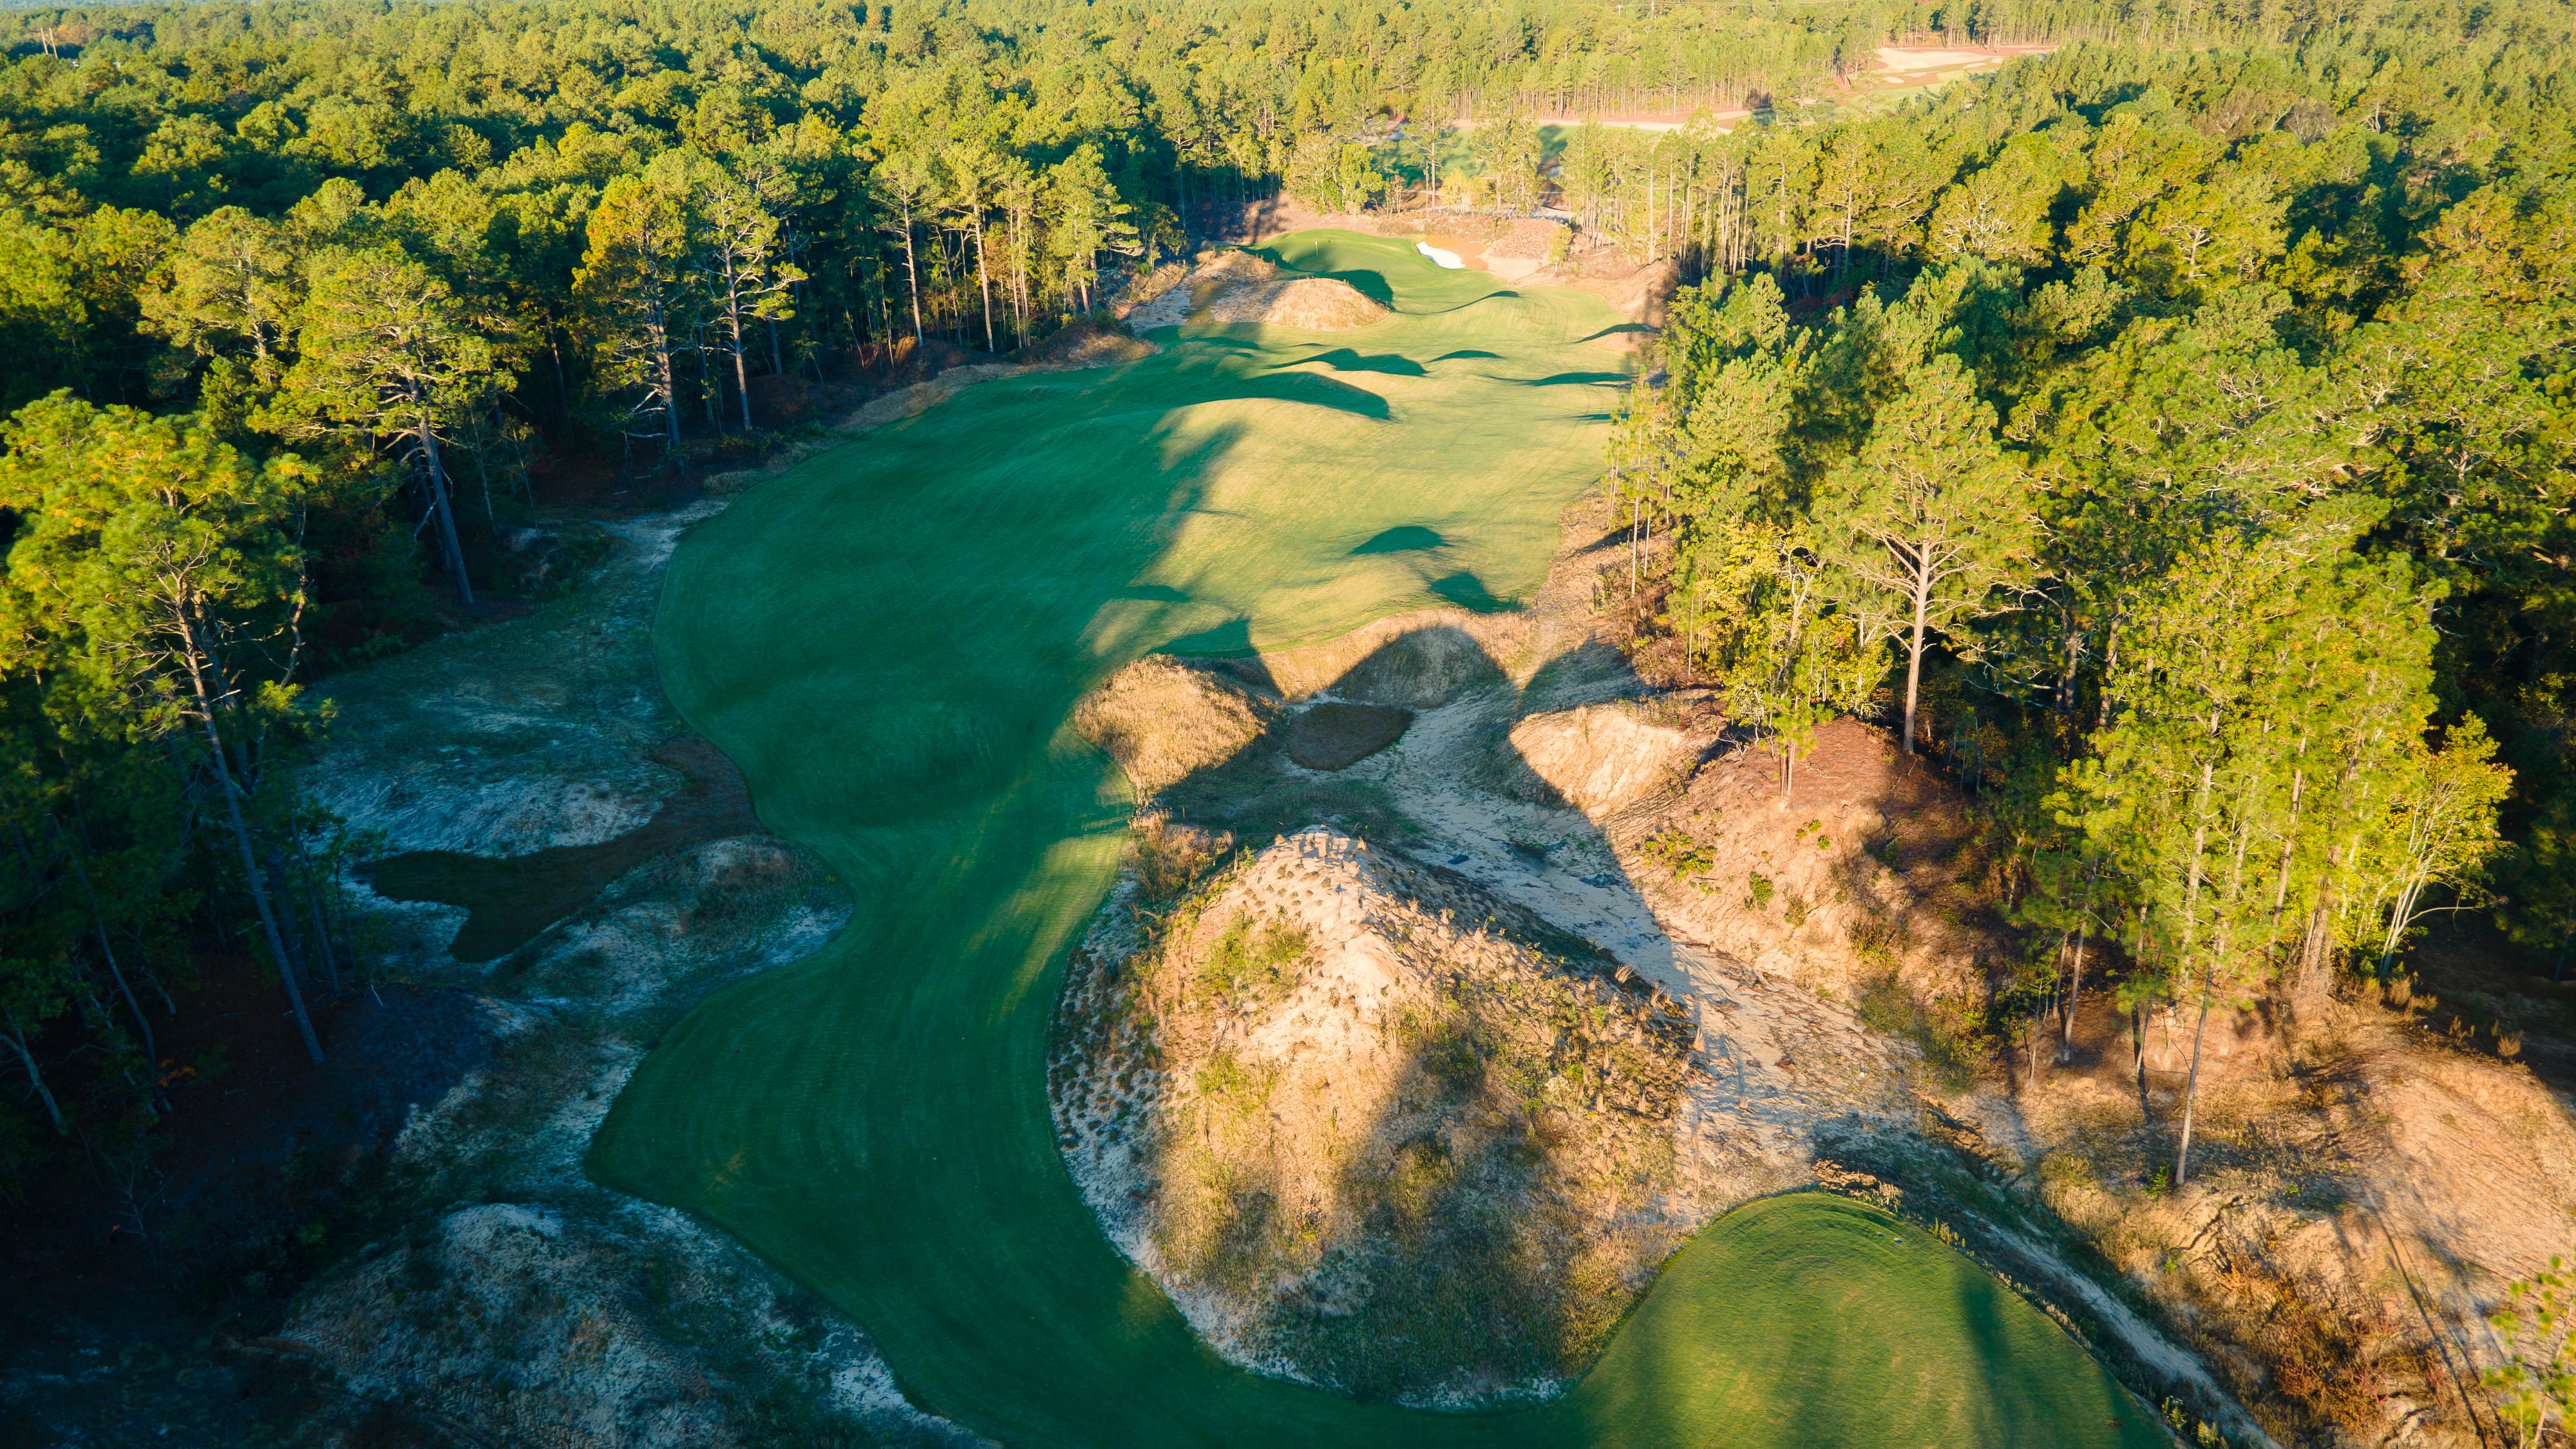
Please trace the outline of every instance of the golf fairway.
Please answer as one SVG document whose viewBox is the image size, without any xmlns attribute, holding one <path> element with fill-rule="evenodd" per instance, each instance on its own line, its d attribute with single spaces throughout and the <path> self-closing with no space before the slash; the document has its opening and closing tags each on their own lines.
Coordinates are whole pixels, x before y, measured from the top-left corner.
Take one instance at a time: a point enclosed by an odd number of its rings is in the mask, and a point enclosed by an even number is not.
<svg viewBox="0 0 2576 1449">
<path fill-rule="evenodd" d="M 1397 314 L 1357 332 L 1195 332 L 1142 363 L 995 381 L 764 484 L 685 539 L 671 562 L 654 636 L 667 689 L 685 716 L 743 768 L 767 825 L 817 851 L 854 891 L 854 923 L 822 953 L 720 992 L 665 1035 L 615 1104 L 588 1161 L 599 1182 L 709 1218 L 867 1325 L 915 1403 L 1010 1445 L 1799 1445 L 2148 1445 L 2164 1442 L 2145 1414 L 2057 1327 L 1961 1257 L 1880 1213 L 1817 1193 L 1761 1202 L 1722 1218 L 1676 1257 L 1575 1393 L 1531 1411 L 1461 1416 L 1362 1404 L 1228 1367 L 1106 1242 L 1057 1156 L 1045 1095 L 1044 1053 L 1060 958 L 1112 882 L 1130 797 L 1115 770 L 1064 726 L 1075 700 L 1113 668 L 1155 647 L 1220 653 L 1332 637 L 1378 616 L 1444 601 L 1484 608 L 1526 597 L 1541 583 L 1561 508 L 1595 479 L 1620 356 L 1583 343 L 1624 321 L 1586 293 L 1499 289 L 1483 274 L 1440 271 L 1404 243 L 1307 232 L 1273 249 L 1293 266 L 1338 273 L 1395 304 Z M 1429 530 L 1437 547 L 1353 552 L 1395 528 Z"/>
</svg>

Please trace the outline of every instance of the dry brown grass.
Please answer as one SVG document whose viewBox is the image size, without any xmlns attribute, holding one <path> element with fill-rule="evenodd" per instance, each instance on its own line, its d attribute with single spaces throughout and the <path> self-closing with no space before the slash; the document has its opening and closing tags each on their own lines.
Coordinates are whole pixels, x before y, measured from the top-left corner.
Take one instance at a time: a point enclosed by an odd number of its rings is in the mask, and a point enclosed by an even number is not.
<svg viewBox="0 0 2576 1449">
<path fill-rule="evenodd" d="M 1151 344 L 1125 334 L 1099 327 L 1088 321 L 1078 321 L 1028 349 L 1022 355 L 1028 363 L 1056 368 L 1075 369 L 1138 361 L 1155 354 L 1157 349 Z"/>
<path fill-rule="evenodd" d="M 1731 751 L 1699 767 L 1674 791 L 1647 791 L 1605 823 L 1623 864 L 1678 935 L 1713 946 L 1760 968 L 1849 1001 L 1893 979 L 1921 1003 L 1986 1000 L 1985 962 L 2001 958 L 2011 942 L 1983 888 L 1978 828 L 1963 796 L 1924 762 L 1902 756 L 1884 732 L 1846 718 L 1820 728 L 1784 802 L 1779 755 L 1767 745 Z"/>
<path fill-rule="evenodd" d="M 1365 326 L 1387 317 L 1387 309 L 1342 281 L 1329 278 L 1298 278 L 1280 281 L 1248 283 L 1224 292 L 1200 308 L 1194 320 L 1215 324 L 1259 324 L 1291 327 L 1311 331 L 1343 331 Z"/>
<path fill-rule="evenodd" d="M 2367 989 L 2257 1069 L 2204 1084 L 2196 1116 L 2191 1185 L 2171 1186 L 2179 1095 L 2156 1084 L 2142 1108 L 2124 1042 L 2095 1067 L 2054 1072 L 2017 1094 L 2042 1197 L 2187 1335 L 2214 1371 L 2282 1443 L 2380 1443 L 2402 1421 L 2415 1443 L 2477 1443 L 2443 1361 L 2483 1364 L 2488 1340 L 2481 1316 L 2497 1307 L 2502 1285 L 2566 1249 L 2566 1207 L 2576 1200 L 2576 1134 L 2546 1088 L 2521 1066 L 2472 1051 Z"/>
<path fill-rule="evenodd" d="M 1279 717 L 1279 707 L 1222 677 L 1164 656 L 1149 656 L 1121 670 L 1080 703 L 1073 718 L 1076 729 L 1116 760 L 1140 796 L 1149 797 L 1197 771 L 1223 763 L 1251 745 Z"/>
<path fill-rule="evenodd" d="M 1454 878 L 1337 836 L 1299 835 L 1215 877 L 1168 917 L 1155 941 L 1121 963 L 1094 962 L 1066 999 L 1071 1052 L 1057 1077 L 1059 1110 L 1078 1140 L 1120 1140 L 1138 1149 L 1134 1191 L 1149 1195 L 1142 1258 L 1241 1357 L 1284 1364 L 1359 1396 L 1482 1400 L 1580 1372 L 1681 1231 L 1656 1210 L 1675 1179 L 1672 1130 L 1688 1068 L 1689 1026 L 1655 1001 L 1532 944 L 1515 911 Z"/>
<path fill-rule="evenodd" d="M 1226 249 L 1206 256 L 1188 277 L 1192 306 L 1201 306 L 1231 288 L 1280 280 L 1284 274 L 1275 264 L 1249 251 Z"/>
</svg>

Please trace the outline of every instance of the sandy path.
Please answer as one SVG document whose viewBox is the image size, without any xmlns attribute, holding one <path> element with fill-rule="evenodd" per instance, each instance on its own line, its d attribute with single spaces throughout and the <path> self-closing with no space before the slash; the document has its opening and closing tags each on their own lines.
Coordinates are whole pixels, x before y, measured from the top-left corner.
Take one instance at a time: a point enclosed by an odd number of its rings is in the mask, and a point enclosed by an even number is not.
<svg viewBox="0 0 2576 1449">
<path fill-rule="evenodd" d="M 1395 808 L 1422 830 L 1406 848 L 1599 947 L 1689 1009 L 1698 1028 L 1697 1055 L 1703 1071 L 1680 1129 L 1683 1141 L 1702 1154 L 1744 1153 L 1803 1164 L 1813 1159 L 1813 1128 L 1824 1118 L 1856 1113 L 1881 1117 L 1911 1111 L 1901 1075 L 1912 1049 L 1871 1034 L 1849 1010 L 1727 956 L 1674 938 L 1625 872 L 1609 839 L 1581 811 L 1552 808 L 1479 789 L 1470 784 L 1480 748 L 1514 697 L 1500 687 L 1422 714 L 1398 744 L 1344 772 L 1380 785 Z"/>
</svg>

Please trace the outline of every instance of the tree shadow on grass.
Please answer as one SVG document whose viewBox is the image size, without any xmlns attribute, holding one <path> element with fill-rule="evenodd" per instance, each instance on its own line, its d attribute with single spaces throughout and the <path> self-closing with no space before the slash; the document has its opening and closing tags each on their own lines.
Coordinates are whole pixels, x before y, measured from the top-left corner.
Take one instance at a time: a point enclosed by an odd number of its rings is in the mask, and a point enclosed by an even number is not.
<svg viewBox="0 0 2576 1449">
<path fill-rule="evenodd" d="M 1433 306 L 1419 309 L 1400 307 L 1392 284 L 1384 274 L 1372 268 L 1356 268 L 1345 270 L 1317 270 L 1301 267 L 1277 246 L 1255 249 L 1253 253 L 1296 276 L 1323 278 L 1342 281 L 1383 307 L 1409 315 L 1432 315 L 1461 310 L 1489 300 L 1518 298 L 1518 292 L 1503 289 L 1466 298 L 1448 306 Z"/>
<path fill-rule="evenodd" d="M 1164 644 L 1159 652 L 1177 656 L 1228 656 L 1251 654 L 1250 616 L 1239 616 L 1209 628 L 1173 638 Z"/>
<path fill-rule="evenodd" d="M 1657 329 L 1650 325 L 1636 322 L 1627 322 L 1612 325 L 1578 340 L 1587 343 L 1609 337 L 1627 334 L 1655 334 Z"/>
<path fill-rule="evenodd" d="M 1393 415 L 1388 400 L 1375 393 L 1318 374 L 1274 371 L 1259 377 L 1238 381 L 1233 395 L 1312 405 L 1381 421 L 1389 420 Z"/>
<path fill-rule="evenodd" d="M 1348 347 L 1318 353 L 1312 356 L 1281 364 L 1283 368 L 1297 367 L 1310 363 L 1321 363 L 1340 372 L 1369 372 L 1402 376 L 1426 376 L 1426 369 L 1420 364 L 1397 354 L 1363 355 Z"/>
<path fill-rule="evenodd" d="M 1383 274 L 1373 269 L 1355 269 L 1343 271 L 1310 270 L 1299 266 L 1277 246 L 1258 248 L 1253 253 L 1294 276 L 1326 278 L 1343 282 L 1382 307 L 1394 311 L 1395 295 L 1391 284 Z"/>
<path fill-rule="evenodd" d="M 1495 380 L 1536 387 L 1548 387 L 1570 385 L 1625 387 L 1633 380 L 1624 372 L 1578 371 L 1561 373 L 1538 378 L 1499 377 Z"/>
<path fill-rule="evenodd" d="M 1436 550 L 1446 546 L 1446 539 L 1435 530 L 1422 525 L 1404 525 L 1384 530 L 1350 550 L 1352 555 L 1360 556 Z"/>
<path fill-rule="evenodd" d="M 1429 591 L 1452 604 L 1476 613 L 1491 613 L 1506 612 L 1518 607 L 1517 601 L 1496 598 L 1473 572 L 1462 571 L 1430 582 L 1426 586 Z"/>
<path fill-rule="evenodd" d="M 1251 398 L 1305 404 L 1384 421 L 1392 417 L 1388 401 L 1377 394 L 1325 375 L 1294 370 L 1298 361 L 1275 362 L 1276 350 L 1244 338 L 1211 333 L 1188 336 L 1183 343 L 1189 352 L 1180 358 L 1169 380 L 1176 385 L 1169 395 L 1155 400 L 1156 411 L 1169 414 L 1202 402 Z M 1397 371 L 1393 367 L 1361 370 Z"/>
</svg>

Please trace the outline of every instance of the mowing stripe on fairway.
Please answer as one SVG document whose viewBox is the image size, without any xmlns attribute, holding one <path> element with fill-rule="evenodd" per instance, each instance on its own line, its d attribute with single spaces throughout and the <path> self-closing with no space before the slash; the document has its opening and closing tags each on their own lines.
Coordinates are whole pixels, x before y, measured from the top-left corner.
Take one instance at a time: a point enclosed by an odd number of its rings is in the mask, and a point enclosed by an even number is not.
<svg viewBox="0 0 2576 1449">
<path fill-rule="evenodd" d="M 766 823 L 819 852 L 856 894 L 853 925 L 818 955 L 719 992 L 665 1035 L 614 1106 L 588 1161 L 601 1183 L 704 1215 L 867 1324 L 915 1402 L 1012 1445 L 1741 1444 L 2156 1444 L 2109 1379 L 2046 1319 L 1936 1243 L 1871 1236 L 1864 1209 L 1809 1194 L 1732 1213 L 1677 1257 L 1577 1393 L 1527 1413 L 1460 1417 L 1357 1404 L 1225 1366 L 1100 1234 L 1057 1156 L 1045 1100 L 1044 1052 L 1060 957 L 1112 881 L 1129 797 L 1119 775 L 1064 725 L 1075 699 L 1113 668 L 1158 646 L 1214 653 L 1331 637 L 1388 613 L 1450 600 L 1525 600 L 1542 580 L 1560 508 L 1594 480 L 1620 359 L 1581 342 L 1623 321 L 1596 298 L 1439 269 L 1403 244 L 1336 232 L 1283 238 L 1274 255 L 1382 292 L 1395 313 L 1360 331 L 1189 328 L 1156 357 L 1118 368 L 1002 379 L 767 482 L 684 539 L 670 565 L 654 636 L 667 688 L 684 715 L 742 767 Z"/>
</svg>

